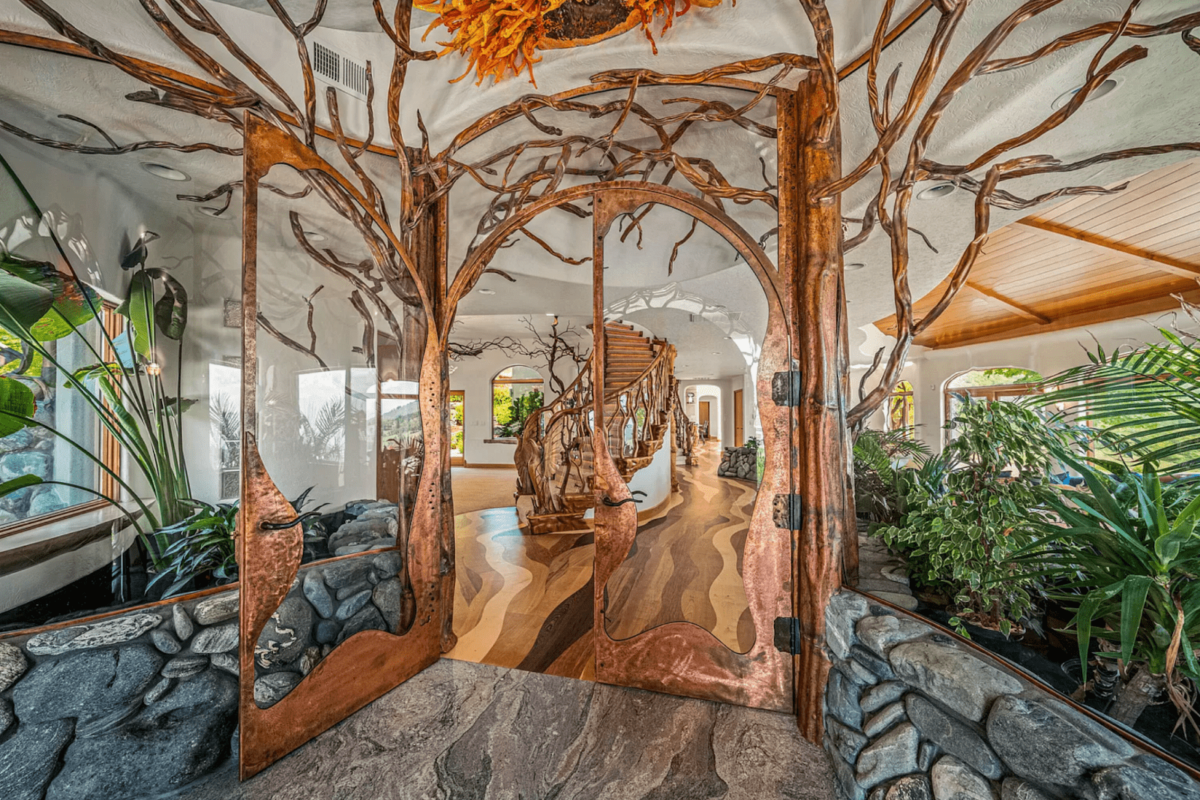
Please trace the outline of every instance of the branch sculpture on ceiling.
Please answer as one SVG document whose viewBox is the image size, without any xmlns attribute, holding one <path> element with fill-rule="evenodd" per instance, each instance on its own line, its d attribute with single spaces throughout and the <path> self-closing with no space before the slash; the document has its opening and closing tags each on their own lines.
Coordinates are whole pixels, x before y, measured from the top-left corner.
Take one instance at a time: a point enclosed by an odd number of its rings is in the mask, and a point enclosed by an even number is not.
<svg viewBox="0 0 1200 800">
<path fill-rule="evenodd" d="M 723 0 L 682 0 L 682 8 L 679 0 L 427 0 L 414 3 L 414 8 L 438 15 L 425 32 L 423 41 L 438 27 L 444 27 L 452 37 L 449 42 L 439 42 L 444 48 L 441 55 L 457 52 L 469 62 L 465 71 L 451 83 L 458 82 L 474 71 L 477 86 L 489 77 L 495 82 L 527 71 L 530 82 L 536 84 L 532 66 L 541 61 L 540 50 L 589 44 L 640 26 L 654 53 L 658 52 L 652 29 L 654 23 L 661 19 L 660 36 L 672 27 L 675 17 L 685 14 L 693 4 L 708 8 L 718 6 Z"/>
<path fill-rule="evenodd" d="M 548 335 L 538 331 L 531 317 L 522 317 L 521 322 L 530 333 L 532 344 L 508 335 L 486 340 L 473 340 L 466 342 L 448 342 L 448 353 L 452 359 L 477 358 L 489 351 L 497 351 L 509 356 L 518 356 L 545 365 L 554 391 L 559 394 L 565 391 L 566 383 L 558 374 L 558 364 L 567 359 L 578 369 L 587 361 L 590 350 L 586 345 L 584 334 L 569 321 L 560 329 L 560 318 L 555 315 Z"/>
<path fill-rule="evenodd" d="M 993 55 L 1024 25 L 1065 0 L 1026 0 L 994 27 L 953 69 L 943 69 L 953 40 L 970 3 L 966 0 L 934 3 L 940 17 L 906 95 L 895 99 L 901 64 L 890 75 L 879 93 L 879 65 L 896 1 L 886 0 L 873 36 L 866 67 L 867 101 L 877 143 L 867 156 L 838 179 L 810 190 L 812 202 L 834 199 L 874 175 L 879 183 L 872 202 L 858 222 L 861 230 L 844 242 L 844 251 L 860 245 L 868 239 L 877 223 L 890 240 L 897 337 L 877 382 L 847 414 L 847 425 L 855 431 L 881 406 L 898 380 L 913 340 L 937 320 L 964 285 L 989 235 L 991 208 L 1023 209 L 1068 196 L 1111 194 L 1125 187 L 1069 186 L 1027 198 L 1001 188 L 1004 183 L 1025 177 L 1071 172 L 1101 163 L 1171 153 L 1200 151 L 1200 142 L 1169 143 L 1103 153 L 1074 163 L 1064 163 L 1048 155 L 1005 158 L 1012 151 L 1030 145 L 1068 121 L 1109 77 L 1145 58 L 1148 50 L 1137 44 L 1106 60 L 1110 51 L 1122 37 L 1145 38 L 1179 33 L 1189 47 L 1189 31 L 1200 25 L 1200 13 L 1188 14 L 1158 25 L 1140 25 L 1130 22 L 1142 0 L 1131 0 L 1121 19 L 1067 34 L 1025 56 L 997 60 Z M 1081 87 L 1068 102 L 1032 127 L 994 145 L 964 165 L 943 164 L 929 155 L 929 144 L 952 103 L 972 80 L 989 73 L 1024 67 L 1061 50 L 1099 38 L 1105 39 L 1086 68 Z M 924 181 L 948 181 L 975 194 L 975 229 L 973 238 L 956 263 L 938 301 L 919 319 L 915 315 L 908 276 L 910 254 L 908 217 L 916 185 Z M 839 117 L 839 78 L 834 67 L 832 23 L 823 0 L 801 0 L 816 34 L 820 77 L 828 99 L 820 123 L 820 135 L 827 140 L 834 135 Z M 904 154 L 903 166 L 894 172 L 892 155 Z"/>
</svg>

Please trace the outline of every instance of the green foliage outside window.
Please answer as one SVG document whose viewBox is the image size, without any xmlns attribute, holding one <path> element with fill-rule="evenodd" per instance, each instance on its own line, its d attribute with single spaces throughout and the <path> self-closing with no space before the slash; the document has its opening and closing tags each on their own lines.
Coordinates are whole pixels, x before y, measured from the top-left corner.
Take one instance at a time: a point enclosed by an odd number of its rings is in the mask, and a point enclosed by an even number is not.
<svg viewBox="0 0 1200 800">
<path fill-rule="evenodd" d="M 514 384 L 494 384 L 493 389 L 493 435 L 497 438 L 514 438 L 519 436 L 528 417 L 542 407 L 544 398 L 541 390 L 517 391 L 514 398 Z"/>
</svg>

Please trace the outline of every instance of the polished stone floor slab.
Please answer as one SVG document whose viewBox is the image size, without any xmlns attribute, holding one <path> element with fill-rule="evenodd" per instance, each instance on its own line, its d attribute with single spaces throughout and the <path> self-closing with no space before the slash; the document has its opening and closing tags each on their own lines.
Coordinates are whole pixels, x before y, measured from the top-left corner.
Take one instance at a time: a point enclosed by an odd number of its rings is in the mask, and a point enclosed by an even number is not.
<svg viewBox="0 0 1200 800">
<path fill-rule="evenodd" d="M 786 715 L 442 658 L 438 663 L 241 786 L 231 765 L 178 795 L 187 800 L 305 800 L 309 798 L 433 800 L 552 800 L 693 800 L 786 798 L 790 800 L 832 800 L 832 777 L 824 751 L 800 739 L 794 719 Z"/>
</svg>

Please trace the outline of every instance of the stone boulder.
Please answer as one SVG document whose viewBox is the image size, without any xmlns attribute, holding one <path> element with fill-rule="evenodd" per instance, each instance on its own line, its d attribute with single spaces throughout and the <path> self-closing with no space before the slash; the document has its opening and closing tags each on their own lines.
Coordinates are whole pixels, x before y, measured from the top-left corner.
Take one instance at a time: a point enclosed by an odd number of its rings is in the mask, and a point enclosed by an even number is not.
<svg viewBox="0 0 1200 800">
<path fill-rule="evenodd" d="M 21 649 L 15 645 L 5 642 L 0 642 L 0 692 L 4 692 L 14 684 L 25 672 L 28 666 L 26 658 Z"/>
<path fill-rule="evenodd" d="M 283 671 L 267 674 L 256 679 L 254 685 L 254 696 L 255 704 L 260 708 L 268 708 L 276 704 L 294 689 L 304 679 L 299 673 Z"/>
<path fill-rule="evenodd" d="M 240 593 L 237 590 L 206 599 L 195 607 L 192 615 L 196 623 L 205 626 L 212 625 L 232 619 L 238 615 Z"/>
<path fill-rule="evenodd" d="M 906 722 L 897 726 L 871 743 L 860 753 L 856 766 L 856 779 L 859 785 L 868 789 L 880 783 L 915 771 L 919 741 L 919 734 L 911 723 Z"/>
<path fill-rule="evenodd" d="M 951 756 L 945 756 L 934 765 L 930 775 L 934 797 L 938 800 L 998 800 L 988 781 L 970 769 L 967 765 Z"/>
<path fill-rule="evenodd" d="M 69 652 L 109 646 L 122 643 L 136 639 L 161 623 L 162 617 L 156 614 L 144 613 L 109 619 L 94 623 L 53 630 L 32 637 L 25 643 L 26 650 L 31 654 L 39 656 L 61 655 Z"/>
<path fill-rule="evenodd" d="M 308 602 L 298 596 L 288 596 L 268 621 L 255 647 L 255 660 L 260 667 L 271 669 L 290 664 L 300 657 L 312 643 L 314 613 Z"/>
<path fill-rule="evenodd" d="M 227 755 L 229 739 L 237 723 L 237 681 L 228 675 L 211 669 L 194 678 L 180 683 L 175 689 L 115 731 L 90 738 L 77 738 L 67 750 L 62 770 L 55 778 L 46 794 L 46 800 L 128 800 L 156 796 L 177 789 L 203 775 Z"/>
<path fill-rule="evenodd" d="M 940 709 L 928 699 L 916 694 L 910 694 L 905 701 L 908 716 L 924 738 L 931 741 L 947 753 L 965 763 L 977 772 L 991 779 L 1000 779 L 1003 774 L 1003 766 L 993 750 L 972 727 Z"/>
<path fill-rule="evenodd" d="M 121 648 L 89 650 L 39 664 L 13 689 L 14 710 L 22 725 L 76 717 L 81 724 L 101 719 L 140 704 L 145 691 L 158 680 L 164 657 L 146 644 L 132 644 Z"/>
<path fill-rule="evenodd" d="M 868 614 L 868 599 L 854 592 L 839 592 L 830 599 L 826 609 L 826 638 L 829 648 L 837 659 L 845 660 L 849 655 L 850 647 L 854 642 L 854 632 L 856 623 Z"/>
<path fill-rule="evenodd" d="M 1030 782 L 1057 787 L 1059 791 L 1074 792 L 1091 771 L 1121 764 L 1135 752 L 1130 745 L 1104 728 L 1079 714 L 1035 700 L 1026 700 L 1016 697 L 1004 697 L 997 701 L 988 718 L 987 734 L 992 747 L 1013 773 Z"/>
<path fill-rule="evenodd" d="M 889 615 L 865 617 L 856 625 L 856 635 L 864 646 L 882 658 L 886 658 L 892 647 L 897 644 L 915 639 L 930 632 L 929 626 L 916 620 Z"/>
<path fill-rule="evenodd" d="M 889 652 L 889 661 L 897 676 L 906 683 L 926 695 L 935 698 L 964 718 L 974 722 L 980 722 L 995 698 L 1019 693 L 1024 686 L 1015 678 L 961 648 L 931 641 L 915 641 L 897 645 Z"/>
<path fill-rule="evenodd" d="M 22 722 L 13 736 L 0 745 L 0 792 L 6 800 L 42 800 L 46 788 L 54 775 L 62 751 L 71 739 L 73 732 L 72 720 L 64 719 L 43 723 Z"/>
</svg>

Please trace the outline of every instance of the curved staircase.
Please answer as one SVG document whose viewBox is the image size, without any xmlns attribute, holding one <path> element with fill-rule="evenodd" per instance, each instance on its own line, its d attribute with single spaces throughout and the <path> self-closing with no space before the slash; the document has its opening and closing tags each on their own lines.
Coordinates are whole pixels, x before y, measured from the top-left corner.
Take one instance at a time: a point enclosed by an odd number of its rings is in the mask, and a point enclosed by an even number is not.
<svg viewBox="0 0 1200 800">
<path fill-rule="evenodd" d="M 585 513 L 594 506 L 593 479 L 594 393 L 591 379 L 593 351 L 575 381 L 555 400 L 527 419 L 514 456 L 518 470 L 517 505 L 523 516 L 522 525 L 532 534 L 585 529 Z M 611 322 L 605 325 L 607 357 L 605 367 L 604 436 L 618 469 L 626 482 L 649 464 L 662 445 L 674 446 L 666 436 L 676 405 L 677 392 L 674 376 L 675 347 L 662 340 L 651 339 L 627 325 Z M 532 510 L 521 500 L 531 498 Z"/>
</svg>

